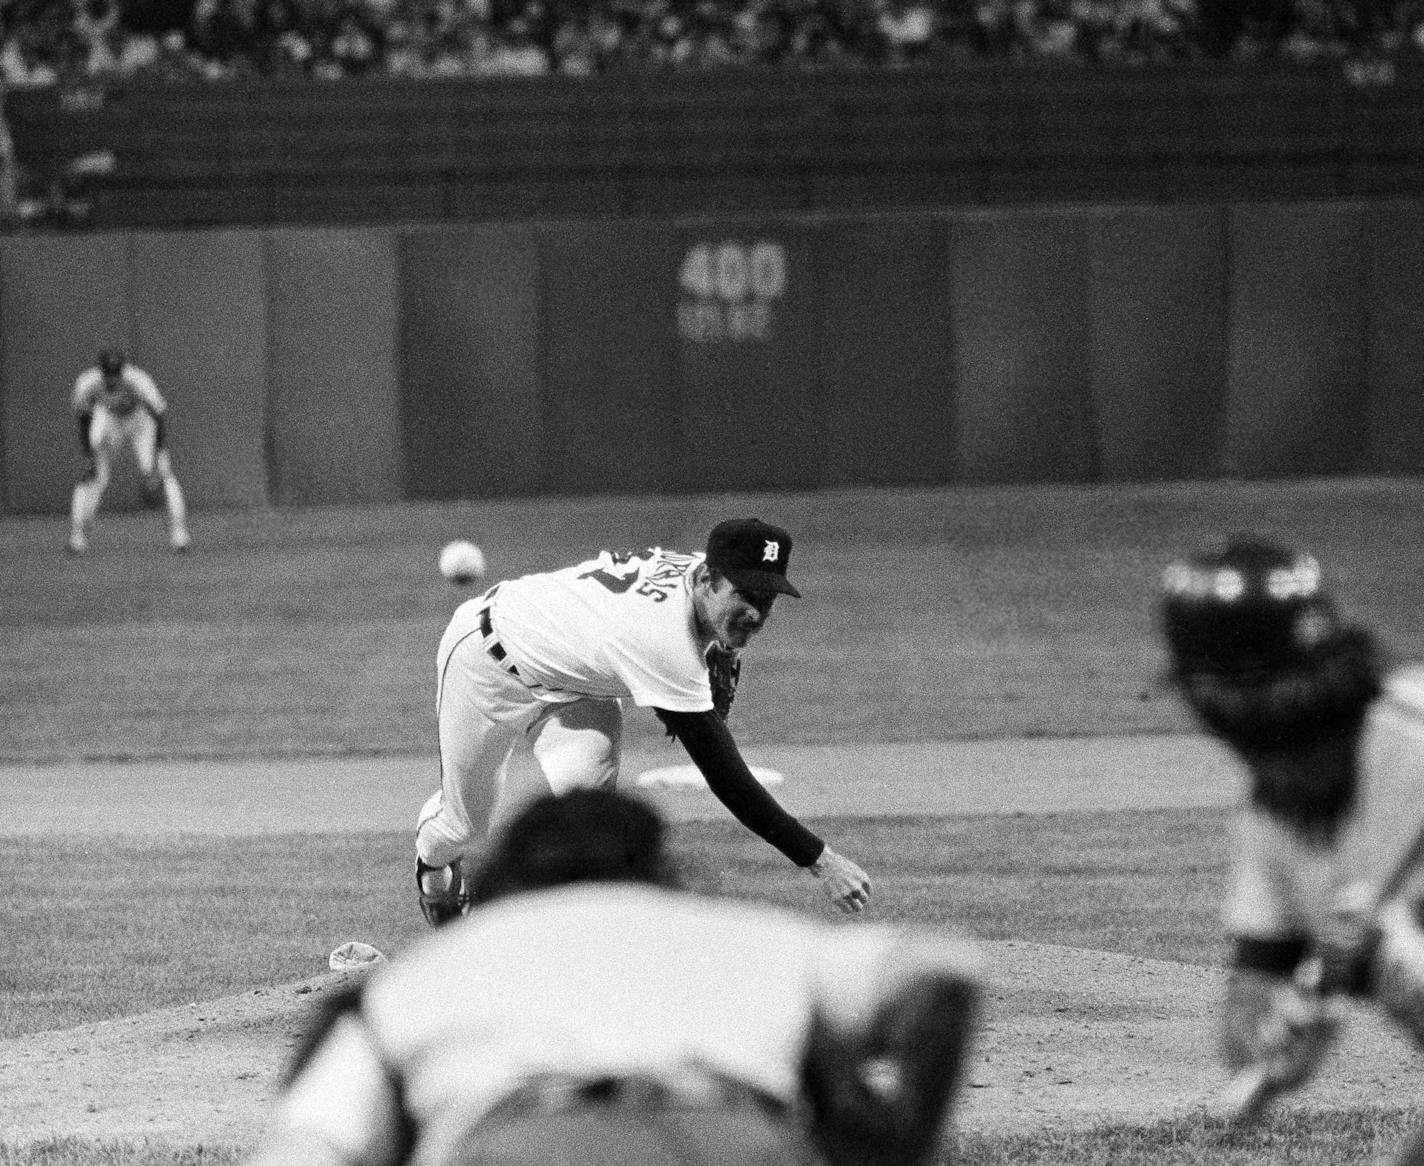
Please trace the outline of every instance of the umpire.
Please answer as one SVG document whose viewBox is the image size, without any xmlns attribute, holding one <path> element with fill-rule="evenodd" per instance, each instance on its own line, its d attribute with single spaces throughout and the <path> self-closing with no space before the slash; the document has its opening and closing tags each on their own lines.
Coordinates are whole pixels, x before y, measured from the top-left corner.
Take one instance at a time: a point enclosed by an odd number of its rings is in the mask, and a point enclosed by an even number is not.
<svg viewBox="0 0 1424 1166">
<path fill-rule="evenodd" d="M 468 916 L 438 929 L 330 1008 L 293 1064 L 265 1142 L 250 1166 L 494 1166 L 871 1166 L 930 1162 L 968 1051 L 980 999 L 976 955 L 958 938 L 893 930 L 887 926 L 838 927 L 767 905 L 697 896 L 680 891 L 665 851 L 663 819 L 642 800 L 606 790 L 578 790 L 533 801 L 501 830 L 468 884 L 474 905 Z"/>
</svg>

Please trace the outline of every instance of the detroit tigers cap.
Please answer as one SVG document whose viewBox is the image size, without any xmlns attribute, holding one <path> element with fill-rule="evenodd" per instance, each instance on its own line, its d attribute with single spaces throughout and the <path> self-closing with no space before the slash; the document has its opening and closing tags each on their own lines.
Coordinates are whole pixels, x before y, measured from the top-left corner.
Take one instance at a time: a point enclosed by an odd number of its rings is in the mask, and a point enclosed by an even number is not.
<svg viewBox="0 0 1424 1166">
<path fill-rule="evenodd" d="M 116 348 L 108 347 L 100 352 L 98 362 L 103 373 L 110 376 L 116 376 L 122 371 L 125 361 L 122 351 Z"/>
<path fill-rule="evenodd" d="M 706 549 L 706 565 L 722 572 L 739 588 L 751 591 L 771 591 L 800 598 L 801 594 L 786 577 L 792 545 L 791 535 L 783 529 L 755 518 L 725 520 L 717 524 L 709 534 Z"/>
</svg>

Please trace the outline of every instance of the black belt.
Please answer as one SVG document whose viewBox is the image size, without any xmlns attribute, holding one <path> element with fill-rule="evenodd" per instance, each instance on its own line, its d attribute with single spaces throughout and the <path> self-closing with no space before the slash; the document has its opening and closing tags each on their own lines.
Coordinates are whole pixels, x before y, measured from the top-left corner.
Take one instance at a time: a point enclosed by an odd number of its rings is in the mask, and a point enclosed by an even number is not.
<svg viewBox="0 0 1424 1166">
<path fill-rule="evenodd" d="M 479 612 L 479 627 L 484 640 L 484 646 L 493 659 L 509 672 L 517 677 L 519 674 L 513 662 L 508 660 L 508 654 L 495 636 L 492 623 L 489 603 L 498 589 L 498 583 L 484 595 L 485 605 Z"/>
</svg>

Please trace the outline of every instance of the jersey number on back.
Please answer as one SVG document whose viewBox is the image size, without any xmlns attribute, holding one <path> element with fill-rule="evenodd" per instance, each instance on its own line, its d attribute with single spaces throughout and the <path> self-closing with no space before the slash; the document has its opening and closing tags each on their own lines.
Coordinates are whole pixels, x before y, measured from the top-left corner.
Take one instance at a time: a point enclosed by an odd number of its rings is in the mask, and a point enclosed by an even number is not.
<svg viewBox="0 0 1424 1166">
<path fill-rule="evenodd" d="M 609 552 L 605 555 L 613 568 L 626 568 L 633 564 L 630 570 L 620 574 L 601 566 L 579 575 L 578 579 L 591 579 L 615 594 L 622 594 L 628 591 L 638 580 L 642 562 L 652 559 L 651 549 L 637 553 L 627 552 Z"/>
<path fill-rule="evenodd" d="M 650 598 L 656 602 L 665 602 L 669 593 L 676 588 L 695 561 L 692 556 L 665 553 L 663 565 L 646 578 L 642 578 L 643 566 L 655 558 L 654 551 L 650 549 L 638 552 L 605 552 L 606 566 L 602 565 L 579 575 L 578 579 L 591 579 L 615 594 L 623 594 L 636 587 L 635 594 Z"/>
</svg>

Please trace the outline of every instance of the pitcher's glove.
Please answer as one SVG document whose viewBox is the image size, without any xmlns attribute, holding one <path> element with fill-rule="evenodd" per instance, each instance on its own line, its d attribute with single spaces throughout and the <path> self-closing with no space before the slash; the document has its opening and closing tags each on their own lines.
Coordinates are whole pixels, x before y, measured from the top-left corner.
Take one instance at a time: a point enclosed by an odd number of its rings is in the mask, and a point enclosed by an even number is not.
<svg viewBox="0 0 1424 1166">
<path fill-rule="evenodd" d="M 725 721 L 728 717 L 740 676 L 741 664 L 739 653 L 715 641 L 706 649 L 705 658 L 707 664 L 714 708 Z"/>
</svg>

